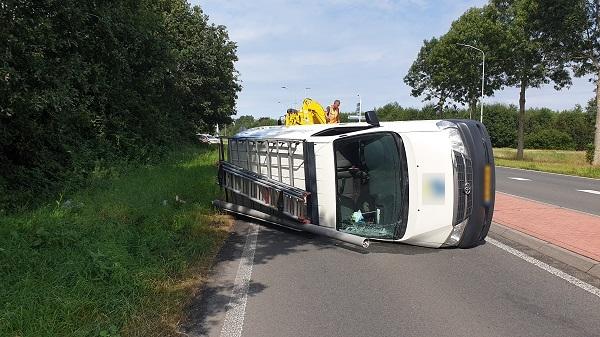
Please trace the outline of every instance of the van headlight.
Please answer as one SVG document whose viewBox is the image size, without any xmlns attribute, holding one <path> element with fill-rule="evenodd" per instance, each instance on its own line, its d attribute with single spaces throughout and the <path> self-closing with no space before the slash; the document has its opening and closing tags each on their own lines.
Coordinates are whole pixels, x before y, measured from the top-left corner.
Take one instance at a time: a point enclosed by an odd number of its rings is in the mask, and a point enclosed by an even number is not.
<svg viewBox="0 0 600 337">
<path fill-rule="evenodd" d="M 454 226 L 451 233 L 442 246 L 443 247 L 450 247 L 457 246 L 461 239 L 469 219 L 468 218 L 466 219 L 460 223 Z"/>
<path fill-rule="evenodd" d="M 436 123 L 437 127 L 441 130 L 447 130 L 449 139 L 452 150 L 459 152 L 465 155 L 468 155 L 467 150 L 463 142 L 462 137 L 460 133 L 456 124 L 449 121 L 443 120 Z"/>
</svg>

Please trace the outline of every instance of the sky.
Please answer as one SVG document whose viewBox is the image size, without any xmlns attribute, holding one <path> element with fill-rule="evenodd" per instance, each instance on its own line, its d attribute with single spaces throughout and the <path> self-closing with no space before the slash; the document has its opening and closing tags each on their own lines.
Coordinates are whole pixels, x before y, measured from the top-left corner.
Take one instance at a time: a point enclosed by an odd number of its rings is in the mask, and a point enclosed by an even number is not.
<svg viewBox="0 0 600 337">
<path fill-rule="evenodd" d="M 231 40 L 237 43 L 239 60 L 236 64 L 242 88 L 237 101 L 237 115 L 252 115 L 256 117 L 280 117 L 290 105 L 298 108 L 304 96 L 313 98 L 325 106 L 331 104 L 334 99 L 341 99 L 341 111 L 354 111 L 360 95 L 364 111 L 395 101 L 405 107 L 420 107 L 425 104 L 422 99 L 410 96 L 410 88 L 403 81 L 424 40 L 443 35 L 454 21 L 468 8 L 482 6 L 486 0 L 247 0 L 191 0 L 192 5 L 199 5 L 209 17 L 210 22 L 226 26 Z M 527 107 L 547 107 L 557 110 L 571 109 L 577 104 L 584 106 L 593 95 L 594 85 L 586 78 L 574 79 L 571 88 L 556 91 L 551 84 L 527 91 Z M 484 104 L 499 102 L 518 105 L 519 92 L 517 88 L 507 88 L 484 100 Z"/>
</svg>

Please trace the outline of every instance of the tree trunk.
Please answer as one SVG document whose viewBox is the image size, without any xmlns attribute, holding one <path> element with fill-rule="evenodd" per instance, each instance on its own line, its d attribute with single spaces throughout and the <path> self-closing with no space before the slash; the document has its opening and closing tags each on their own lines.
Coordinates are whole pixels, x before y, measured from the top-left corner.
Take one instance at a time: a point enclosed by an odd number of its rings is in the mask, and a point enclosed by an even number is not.
<svg viewBox="0 0 600 337">
<path fill-rule="evenodd" d="M 596 115 L 594 144 L 595 148 L 593 160 L 592 164 L 596 166 L 600 166 L 600 78 L 599 76 L 596 81 L 597 88 L 596 89 Z M 598 75 L 600 76 L 600 69 Z"/>
<path fill-rule="evenodd" d="M 524 142 L 524 133 L 525 111 L 525 103 L 526 101 L 525 96 L 525 92 L 527 85 L 527 80 L 523 79 L 520 86 L 519 108 L 518 129 L 518 133 L 517 156 L 517 160 L 523 160 Z"/>
<path fill-rule="evenodd" d="M 436 109 L 437 110 L 436 112 L 442 119 L 443 114 L 443 110 L 445 103 L 446 98 L 443 95 L 439 98 Z"/>
<path fill-rule="evenodd" d="M 469 107 L 470 117 L 472 120 L 474 115 L 475 117 L 477 113 L 477 100 L 475 99 L 469 103 Z"/>
</svg>

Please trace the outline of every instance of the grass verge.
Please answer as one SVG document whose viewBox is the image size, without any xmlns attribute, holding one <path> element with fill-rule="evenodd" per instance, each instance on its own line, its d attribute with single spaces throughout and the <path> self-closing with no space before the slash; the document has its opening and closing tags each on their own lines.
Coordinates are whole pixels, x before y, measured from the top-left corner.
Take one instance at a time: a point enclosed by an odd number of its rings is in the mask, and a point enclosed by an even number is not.
<svg viewBox="0 0 600 337">
<path fill-rule="evenodd" d="M 585 159 L 585 151 L 540 150 L 524 150 L 524 160 L 516 160 L 516 149 L 506 148 L 494 148 L 495 165 L 502 166 L 540 171 L 564 174 L 594 178 L 600 178 L 600 167 L 593 166 L 587 163 Z"/>
<path fill-rule="evenodd" d="M 186 300 L 197 287 L 227 234 L 229 218 L 215 213 L 209 203 L 220 193 L 215 181 L 217 154 L 212 148 L 180 150 L 159 165 L 136 168 L 116 178 L 96 180 L 91 187 L 33 211 L 0 217 L 0 332 L 0 336 L 174 336 Z"/>
</svg>

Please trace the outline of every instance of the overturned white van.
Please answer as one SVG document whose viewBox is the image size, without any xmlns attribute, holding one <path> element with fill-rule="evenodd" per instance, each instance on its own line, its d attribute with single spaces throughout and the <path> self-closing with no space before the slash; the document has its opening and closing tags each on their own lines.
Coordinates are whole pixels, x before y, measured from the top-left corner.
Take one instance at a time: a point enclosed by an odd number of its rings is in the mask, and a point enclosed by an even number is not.
<svg viewBox="0 0 600 337">
<path fill-rule="evenodd" d="M 219 182 L 225 191 L 225 200 L 216 200 L 213 204 L 228 211 L 252 217 L 280 225 L 313 232 L 367 247 L 370 240 L 393 241 L 428 247 L 472 247 L 482 242 L 486 236 L 490 226 L 494 208 L 495 174 L 491 142 L 485 126 L 474 120 L 435 120 L 379 123 L 374 115 L 368 113 L 368 123 L 264 127 L 247 130 L 227 139 L 222 139 L 219 170 Z"/>
</svg>

